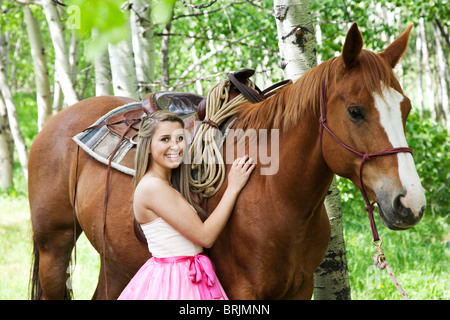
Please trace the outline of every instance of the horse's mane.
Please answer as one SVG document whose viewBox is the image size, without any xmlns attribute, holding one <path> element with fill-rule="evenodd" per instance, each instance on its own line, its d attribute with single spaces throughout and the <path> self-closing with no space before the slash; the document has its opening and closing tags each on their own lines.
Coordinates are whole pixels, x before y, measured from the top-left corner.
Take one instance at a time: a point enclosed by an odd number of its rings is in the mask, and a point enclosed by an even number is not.
<svg viewBox="0 0 450 320">
<path fill-rule="evenodd" d="M 365 86 L 369 92 L 375 92 L 382 95 L 383 85 L 390 87 L 395 86 L 397 90 L 399 87 L 392 69 L 388 63 L 379 55 L 370 51 L 362 50 L 357 60 L 354 65 L 350 70 L 345 67 L 342 57 L 333 58 L 308 71 L 294 83 L 286 86 L 268 99 L 256 104 L 244 103 L 239 108 L 237 126 L 242 128 L 267 129 L 278 129 L 285 131 L 295 126 L 305 112 L 313 112 L 318 118 L 320 115 L 320 96 L 322 81 L 324 78 L 328 84 L 331 81 L 336 81 L 336 77 L 332 76 L 339 72 L 342 75 L 356 71 L 361 72 Z"/>
</svg>

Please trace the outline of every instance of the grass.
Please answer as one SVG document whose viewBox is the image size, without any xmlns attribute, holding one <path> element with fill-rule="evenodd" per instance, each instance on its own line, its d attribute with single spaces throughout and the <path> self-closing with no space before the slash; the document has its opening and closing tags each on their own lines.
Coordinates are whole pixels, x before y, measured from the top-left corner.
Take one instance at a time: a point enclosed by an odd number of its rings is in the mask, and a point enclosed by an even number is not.
<svg viewBox="0 0 450 320">
<path fill-rule="evenodd" d="M 1 210 L 0 221 L 0 300 L 22 300 L 29 299 L 29 282 L 32 260 L 31 222 L 30 222 L 28 202 L 27 198 L 23 196 L 13 197 L 7 197 L 0 195 L 0 206 Z M 73 290 L 75 299 L 90 299 L 95 289 L 97 281 L 99 269 L 99 260 L 98 256 L 86 238 L 82 235 L 77 242 L 77 262 L 74 268 L 71 277 Z"/>
<path fill-rule="evenodd" d="M 450 299 L 450 276 L 449 272 L 450 250 L 448 243 L 443 241 L 450 236 L 448 219 L 431 213 L 426 215 L 420 224 L 408 231 L 390 231 L 377 221 L 379 232 L 384 241 L 383 246 L 387 259 L 397 278 L 410 299 L 427 300 Z M 0 300 L 15 299 L 29 299 L 28 283 L 30 272 L 32 248 L 28 202 L 26 196 L 10 197 L 0 196 L 0 207 L 2 211 L 0 218 L 0 291 Z M 371 262 L 375 249 L 371 242 L 371 233 L 365 212 L 362 208 L 360 213 L 352 212 L 344 213 L 344 226 L 352 299 L 359 300 L 396 300 L 402 299 L 385 270 L 374 269 Z M 99 263 L 98 255 L 92 248 L 83 234 L 77 242 L 77 263 L 71 278 L 75 299 L 90 299 L 95 289 L 98 277 Z M 346 211 L 345 202 L 343 206 Z"/>
<path fill-rule="evenodd" d="M 387 261 L 398 281 L 410 299 L 419 300 L 433 300 L 450 299 L 450 276 L 449 272 L 450 262 L 450 248 L 448 242 L 449 228 L 448 220 L 444 217 L 431 214 L 425 215 L 422 221 L 412 229 L 405 231 L 392 231 L 382 225 L 381 221 L 377 219 L 378 230 L 383 240 L 383 247 Z M 344 218 L 344 234 L 346 241 L 346 248 L 348 261 L 352 299 L 377 300 L 398 300 L 402 298 L 385 270 L 376 269 L 372 263 L 372 256 L 377 252 L 371 241 L 371 234 L 368 219 L 363 208 L 361 212 L 361 217 L 357 218 L 356 214 L 351 213 Z"/>
</svg>

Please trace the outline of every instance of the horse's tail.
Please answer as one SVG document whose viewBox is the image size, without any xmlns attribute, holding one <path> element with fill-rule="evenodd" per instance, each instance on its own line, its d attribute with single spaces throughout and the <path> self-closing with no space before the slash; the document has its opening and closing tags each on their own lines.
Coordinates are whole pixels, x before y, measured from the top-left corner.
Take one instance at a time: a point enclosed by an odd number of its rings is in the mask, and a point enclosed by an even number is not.
<svg viewBox="0 0 450 320">
<path fill-rule="evenodd" d="M 36 240 L 33 240 L 33 258 L 31 274 L 30 280 L 31 288 L 30 296 L 31 300 L 40 300 L 42 297 L 42 289 L 39 276 L 39 259 L 40 255 Z M 72 292 L 73 291 L 66 286 L 64 292 L 64 300 L 71 300 L 73 297 Z M 69 266 L 72 262 L 70 259 Z"/>
<path fill-rule="evenodd" d="M 33 242 L 33 264 L 31 272 L 31 300 L 40 300 L 42 295 L 42 288 L 40 284 L 39 273 L 39 252 L 37 244 L 35 240 Z"/>
</svg>

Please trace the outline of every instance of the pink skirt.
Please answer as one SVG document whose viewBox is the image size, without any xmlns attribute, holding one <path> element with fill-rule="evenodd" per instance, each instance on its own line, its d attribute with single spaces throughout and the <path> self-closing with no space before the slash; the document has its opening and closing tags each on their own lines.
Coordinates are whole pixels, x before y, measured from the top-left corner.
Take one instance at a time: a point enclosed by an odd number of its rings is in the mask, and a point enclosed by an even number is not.
<svg viewBox="0 0 450 320">
<path fill-rule="evenodd" d="M 152 257 L 142 266 L 119 296 L 118 300 L 202 300 L 221 299 L 228 300 L 226 295 L 215 273 L 213 265 L 210 259 L 205 255 L 201 253 L 194 256 L 185 256 L 162 258 L 158 258 Z"/>
</svg>

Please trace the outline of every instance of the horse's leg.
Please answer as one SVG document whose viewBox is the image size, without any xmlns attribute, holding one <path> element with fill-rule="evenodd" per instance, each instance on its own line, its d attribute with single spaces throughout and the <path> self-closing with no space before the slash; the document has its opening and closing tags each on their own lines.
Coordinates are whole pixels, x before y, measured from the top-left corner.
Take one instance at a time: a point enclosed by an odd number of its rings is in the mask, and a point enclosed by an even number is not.
<svg viewBox="0 0 450 320">
<path fill-rule="evenodd" d="M 35 285 L 41 289 L 41 295 L 33 298 L 46 299 L 70 299 L 70 293 L 66 285 L 66 283 L 69 273 L 68 269 L 72 250 L 74 246 L 74 242 L 81 232 L 79 226 L 77 229 L 77 234 L 75 234 L 74 221 L 72 217 L 70 208 L 63 208 L 60 203 L 54 201 L 53 208 L 51 203 L 47 202 L 44 206 L 36 208 L 31 204 L 32 212 L 32 219 L 34 234 L 34 238 L 35 252 L 38 252 L 37 261 L 35 264 L 38 268 L 37 272 L 38 278 L 35 279 Z M 41 195 L 40 200 L 41 202 L 46 195 Z M 49 220 L 49 213 L 53 213 L 51 218 Z M 54 213 L 59 213 L 56 217 Z"/>
<path fill-rule="evenodd" d="M 131 279 L 123 274 L 123 272 L 119 272 L 110 264 L 106 261 L 106 266 L 102 260 L 99 276 L 98 284 L 92 299 L 95 300 L 116 300 L 119 296 L 125 287 Z M 104 274 L 106 270 L 106 275 Z M 105 293 L 108 292 L 108 294 Z"/>
<path fill-rule="evenodd" d="M 62 134 L 55 135 L 52 130 L 55 122 L 48 124 L 36 138 L 30 150 L 28 187 L 31 218 L 35 249 L 35 257 L 33 287 L 33 291 L 41 293 L 32 297 L 38 299 L 60 299 L 69 298 L 69 291 L 66 286 L 66 282 L 69 275 L 68 270 L 71 253 L 74 246 L 74 242 L 81 230 L 73 216 L 72 204 L 74 179 L 76 166 L 75 162 L 68 160 L 76 158 L 77 148 L 67 143 Z"/>
</svg>

